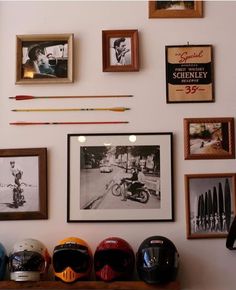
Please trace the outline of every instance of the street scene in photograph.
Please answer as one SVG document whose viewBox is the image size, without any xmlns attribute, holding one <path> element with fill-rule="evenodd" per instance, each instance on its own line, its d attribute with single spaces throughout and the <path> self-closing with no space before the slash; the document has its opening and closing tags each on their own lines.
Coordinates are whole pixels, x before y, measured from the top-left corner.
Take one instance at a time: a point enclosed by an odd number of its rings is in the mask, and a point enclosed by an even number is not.
<svg viewBox="0 0 236 290">
<path fill-rule="evenodd" d="M 159 209 L 161 205 L 160 178 L 160 146 L 106 146 L 88 146 L 86 147 L 81 147 L 81 158 L 80 189 L 80 209 L 143 209 Z"/>
</svg>

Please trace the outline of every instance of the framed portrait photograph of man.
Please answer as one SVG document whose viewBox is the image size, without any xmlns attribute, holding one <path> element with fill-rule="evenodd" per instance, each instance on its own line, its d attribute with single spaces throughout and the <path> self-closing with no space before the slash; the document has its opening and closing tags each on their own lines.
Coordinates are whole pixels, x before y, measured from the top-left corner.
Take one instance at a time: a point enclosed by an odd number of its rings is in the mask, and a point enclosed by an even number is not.
<svg viewBox="0 0 236 290">
<path fill-rule="evenodd" d="M 138 30 L 107 30 L 102 32 L 103 59 L 103 72 L 112 72 L 133 71 L 138 71 L 139 69 L 138 41 Z"/>
<path fill-rule="evenodd" d="M 73 82 L 73 34 L 57 34 L 53 35 L 16 35 L 16 42 L 17 49 L 16 54 L 16 84 L 58 83 L 69 83 Z"/>
</svg>

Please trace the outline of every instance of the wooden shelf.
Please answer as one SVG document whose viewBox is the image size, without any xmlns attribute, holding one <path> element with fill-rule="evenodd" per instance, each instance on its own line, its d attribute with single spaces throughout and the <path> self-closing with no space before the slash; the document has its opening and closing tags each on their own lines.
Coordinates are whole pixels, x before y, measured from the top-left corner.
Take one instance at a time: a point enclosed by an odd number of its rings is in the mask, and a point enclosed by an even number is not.
<svg viewBox="0 0 236 290">
<path fill-rule="evenodd" d="M 33 289 L 37 290 L 42 289 L 56 290 L 60 289 L 89 290 L 180 290 L 180 286 L 179 282 L 172 282 L 164 285 L 150 284 L 140 281 L 116 282 L 110 282 L 108 283 L 100 281 L 81 281 L 73 283 L 65 283 L 58 281 L 50 281 L 30 282 L 26 282 L 4 281 L 0 281 L 0 290 L 9 289 Z"/>
</svg>

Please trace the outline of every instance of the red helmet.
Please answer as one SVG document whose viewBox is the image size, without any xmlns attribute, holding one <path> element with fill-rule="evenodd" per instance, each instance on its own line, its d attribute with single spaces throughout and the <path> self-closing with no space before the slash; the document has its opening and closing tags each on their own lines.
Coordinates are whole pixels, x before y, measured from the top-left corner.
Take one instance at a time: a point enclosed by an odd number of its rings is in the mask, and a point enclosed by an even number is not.
<svg viewBox="0 0 236 290">
<path fill-rule="evenodd" d="M 123 280 L 127 280 L 131 278 L 134 268 L 134 264 L 135 258 L 133 250 L 126 240 L 116 237 L 111 237 L 103 240 L 97 247 L 94 256 L 94 266 L 96 278 L 99 280 L 108 281 Z"/>
</svg>

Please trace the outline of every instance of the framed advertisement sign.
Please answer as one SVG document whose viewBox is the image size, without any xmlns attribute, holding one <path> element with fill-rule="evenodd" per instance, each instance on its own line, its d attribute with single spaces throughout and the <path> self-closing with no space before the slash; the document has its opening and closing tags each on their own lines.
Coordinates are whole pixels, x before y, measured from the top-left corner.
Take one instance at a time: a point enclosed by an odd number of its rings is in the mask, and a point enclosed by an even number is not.
<svg viewBox="0 0 236 290">
<path fill-rule="evenodd" d="M 213 67 L 213 50 L 212 45 L 185 45 L 181 46 L 166 46 L 166 81 L 167 99 L 167 103 L 175 103 L 198 102 L 214 102 L 214 90 Z"/>
</svg>

